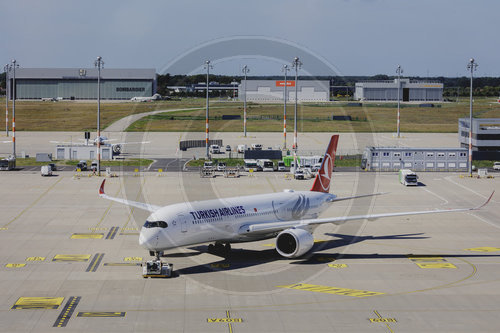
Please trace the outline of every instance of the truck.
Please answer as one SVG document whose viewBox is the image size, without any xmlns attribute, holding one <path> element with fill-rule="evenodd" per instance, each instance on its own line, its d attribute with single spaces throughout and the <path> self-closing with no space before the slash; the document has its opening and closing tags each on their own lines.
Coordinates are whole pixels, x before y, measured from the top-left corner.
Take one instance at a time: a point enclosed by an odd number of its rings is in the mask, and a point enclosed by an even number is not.
<svg viewBox="0 0 500 333">
<path fill-rule="evenodd" d="M 244 171 L 245 171 L 249 172 L 250 170 L 255 171 L 259 170 L 258 169 L 257 161 L 254 159 L 245 159 L 244 162 Z"/>
<path fill-rule="evenodd" d="M 247 145 L 245 144 L 241 144 L 237 146 L 237 152 L 240 153 L 244 153 L 247 149 Z"/>
<path fill-rule="evenodd" d="M 418 177 L 416 173 L 409 169 L 400 169 L 399 174 L 399 182 L 402 184 L 406 186 L 417 186 L 418 184 Z"/>
<path fill-rule="evenodd" d="M 271 160 L 267 159 L 258 159 L 257 161 L 257 165 L 259 168 L 260 169 L 265 172 L 273 172 L 274 170 L 274 164 Z"/>
</svg>

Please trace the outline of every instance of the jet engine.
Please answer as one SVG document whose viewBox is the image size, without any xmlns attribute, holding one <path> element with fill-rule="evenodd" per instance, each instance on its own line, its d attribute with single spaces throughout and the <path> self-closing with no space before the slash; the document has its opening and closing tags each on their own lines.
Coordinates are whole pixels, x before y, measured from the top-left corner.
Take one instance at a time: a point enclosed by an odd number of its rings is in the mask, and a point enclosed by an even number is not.
<svg viewBox="0 0 500 333">
<path fill-rule="evenodd" d="M 283 231 L 277 236 L 276 241 L 276 249 L 279 254 L 284 257 L 289 258 L 294 258 L 299 257 L 308 252 L 312 248 L 314 243 L 314 239 L 311 233 L 305 230 L 301 229 L 288 229 Z"/>
<path fill-rule="evenodd" d="M 119 144 L 114 144 L 112 147 L 113 152 L 115 155 L 119 155 L 120 154 L 122 150 L 122 146 Z"/>
</svg>

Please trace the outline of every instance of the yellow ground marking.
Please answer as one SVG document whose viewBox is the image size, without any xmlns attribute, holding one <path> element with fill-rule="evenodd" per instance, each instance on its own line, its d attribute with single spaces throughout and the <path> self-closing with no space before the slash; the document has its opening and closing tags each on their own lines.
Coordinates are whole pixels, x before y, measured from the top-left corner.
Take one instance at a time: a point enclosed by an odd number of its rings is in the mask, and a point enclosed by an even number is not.
<svg viewBox="0 0 500 333">
<path fill-rule="evenodd" d="M 95 230 L 91 231 L 93 232 L 99 228 L 100 228 L 100 224 L 104 221 L 105 217 L 108 215 L 109 211 L 111 208 L 114 202 L 112 201 L 110 201 L 110 202 L 104 213 L 99 221 L 93 228 Z M 120 182 L 118 190 L 115 194 L 114 196 L 117 197 L 121 190 L 121 184 Z"/>
<path fill-rule="evenodd" d="M 68 300 L 65 306 L 62 310 L 56 321 L 53 326 L 54 327 L 66 327 L 67 324 L 71 317 L 73 313 L 75 308 L 78 304 L 81 299 L 80 295 L 77 297 L 73 296 L 68 299 Z"/>
<path fill-rule="evenodd" d="M 122 232 L 125 230 L 129 230 L 129 229 L 133 231 L 137 230 L 138 232 L 138 228 L 127 228 L 128 225 L 132 217 L 135 207 L 130 207 L 129 205 L 129 212 L 126 223 L 125 224 L 122 228 Z M 138 200 L 141 193 L 142 193 L 142 189 L 144 186 L 146 182 L 146 178 L 144 178 L 141 185 L 141 191 L 138 191 L 138 192 L 135 199 L 136 202 Z"/>
<path fill-rule="evenodd" d="M 127 312 L 78 312 L 77 317 L 125 317 L 126 313 Z"/>
<path fill-rule="evenodd" d="M 27 256 L 26 261 L 45 261 L 46 257 L 28 257 Z"/>
<path fill-rule="evenodd" d="M 480 247 L 476 248 L 474 248 L 464 249 L 468 251 L 483 252 L 493 252 L 500 251 L 500 248 L 494 247 Z"/>
<path fill-rule="evenodd" d="M 209 267 L 214 268 L 221 268 L 225 269 L 230 267 L 230 264 L 226 263 L 214 263 L 209 265 L 211 266 Z"/>
<path fill-rule="evenodd" d="M 124 228 L 126 227 L 122 228 L 122 231 L 139 231 L 139 228 L 131 227 Z"/>
<path fill-rule="evenodd" d="M 346 268 L 349 266 L 346 264 L 328 264 L 328 267 L 335 268 Z"/>
<path fill-rule="evenodd" d="M 381 295 L 386 294 L 384 293 L 361 290 L 333 287 L 317 285 L 307 284 L 293 284 L 295 285 L 276 286 L 279 288 L 284 288 L 297 290 L 301 290 L 315 292 L 331 294 L 348 296 L 357 297 L 365 297 Z"/>
<path fill-rule="evenodd" d="M 210 323 L 227 323 L 228 325 L 229 333 L 232 333 L 233 331 L 232 327 L 232 323 L 241 323 L 243 322 L 242 318 L 231 318 L 230 312 L 228 309 L 226 312 L 226 318 L 207 318 L 207 322 Z"/>
<path fill-rule="evenodd" d="M 409 255 L 408 258 L 418 266 L 421 268 L 426 269 L 440 269 L 442 268 L 447 269 L 452 268 L 457 268 L 455 265 L 448 262 L 443 257 L 437 256 L 417 256 Z"/>
<path fill-rule="evenodd" d="M 105 227 L 90 227 L 89 230 L 92 231 L 105 231 L 108 229 Z"/>
<path fill-rule="evenodd" d="M 124 260 L 122 261 L 142 261 L 142 257 L 126 257 L 122 259 Z"/>
<path fill-rule="evenodd" d="M 8 230 L 8 228 L 6 227 L 0 227 L 0 230 Z"/>
<path fill-rule="evenodd" d="M 395 323 L 398 321 L 394 318 L 384 318 L 375 310 L 374 312 L 377 316 L 377 318 L 369 318 L 370 322 L 373 323 L 384 323 L 389 331 L 389 332 L 394 333 L 394 332 L 390 326 L 389 327 L 389 323 Z"/>
<path fill-rule="evenodd" d="M 427 269 L 442 268 L 451 268 L 456 269 L 457 267 L 451 263 L 415 263 L 421 268 Z"/>
<path fill-rule="evenodd" d="M 103 238 L 103 234 L 101 233 L 96 234 L 94 233 L 74 233 L 73 235 L 72 233 L 71 239 L 101 239 Z"/>
<path fill-rule="evenodd" d="M 323 262 L 332 262 L 336 260 L 335 258 L 331 257 L 316 257 L 316 261 Z"/>
<path fill-rule="evenodd" d="M 60 306 L 64 299 L 64 297 L 20 297 L 12 307 L 11 309 L 56 309 Z"/>
<path fill-rule="evenodd" d="M 7 226 L 8 226 L 15 221 L 20 217 L 27 211 L 35 205 L 41 199 L 52 189 L 63 179 L 63 176 L 60 176 L 60 178 L 46 190 L 34 201 L 28 206 L 25 208 L 17 215 L 7 223 L 3 226 L 4 230 L 7 230 Z"/>
<path fill-rule="evenodd" d="M 56 254 L 52 260 L 53 261 L 70 261 L 83 262 L 88 261 L 91 256 L 90 254 L 88 255 L 72 255 L 62 254 L 58 254 L 57 256 Z"/>
<path fill-rule="evenodd" d="M 139 266 L 142 264 L 140 263 L 136 263 L 129 262 L 125 263 L 105 263 L 102 265 L 107 266 Z"/>
<path fill-rule="evenodd" d="M 24 263 L 7 263 L 5 266 L 5 267 L 10 268 L 17 268 L 24 267 L 27 265 Z"/>
</svg>

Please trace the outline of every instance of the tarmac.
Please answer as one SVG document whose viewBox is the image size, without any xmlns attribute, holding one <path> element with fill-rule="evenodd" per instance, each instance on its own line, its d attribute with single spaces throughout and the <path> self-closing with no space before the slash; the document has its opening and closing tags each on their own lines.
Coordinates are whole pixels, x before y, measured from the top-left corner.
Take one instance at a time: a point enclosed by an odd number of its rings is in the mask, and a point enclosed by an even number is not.
<svg viewBox="0 0 500 333">
<path fill-rule="evenodd" d="M 148 214 L 99 198 L 97 193 L 102 177 L 75 176 L 73 172 L 56 172 L 57 176 L 44 178 L 36 171 L 0 172 L 1 191 L 0 246 L 0 332 L 363 332 L 497 332 L 500 300 L 500 214 L 499 203 L 500 177 L 477 179 L 454 173 L 419 173 L 420 187 L 403 187 L 395 173 L 335 172 L 331 192 L 341 197 L 367 193 L 388 192 L 384 195 L 334 203 L 322 216 L 334 216 L 479 206 L 493 191 L 497 191 L 489 205 L 480 211 L 364 220 L 337 226 L 329 224 L 320 226 L 314 233 L 316 244 L 308 256 L 289 260 L 281 257 L 275 252 L 273 240 L 233 245 L 231 254 L 226 258 L 208 254 L 206 244 L 168 251 L 163 260 L 173 264 L 175 275 L 169 279 L 143 279 L 139 263 L 150 258 L 148 252 L 138 245 L 138 233 Z M 287 188 L 305 190 L 311 188 L 312 180 L 291 180 L 282 173 L 242 173 L 241 177 L 203 179 L 191 172 L 167 172 L 161 175 L 152 173 L 124 174 L 107 180 L 106 191 L 109 195 L 164 205 L 183 201 L 282 191 Z M 312 141 L 325 139 L 311 136 Z"/>
</svg>

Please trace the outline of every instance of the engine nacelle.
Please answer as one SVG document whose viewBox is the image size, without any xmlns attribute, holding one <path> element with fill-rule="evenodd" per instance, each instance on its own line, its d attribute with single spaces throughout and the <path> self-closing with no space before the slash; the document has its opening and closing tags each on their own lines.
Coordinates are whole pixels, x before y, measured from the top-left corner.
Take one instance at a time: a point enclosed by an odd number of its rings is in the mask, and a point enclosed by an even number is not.
<svg viewBox="0 0 500 333">
<path fill-rule="evenodd" d="M 284 257 L 289 258 L 294 258 L 299 257 L 306 253 L 313 247 L 314 243 L 314 239 L 311 233 L 305 230 L 301 229 L 288 229 L 283 231 L 277 236 L 276 241 L 276 249 L 279 254 Z"/>
<path fill-rule="evenodd" d="M 119 144 L 114 144 L 112 147 L 113 152 L 115 155 L 119 155 L 120 154 L 122 150 L 122 146 Z"/>
</svg>

